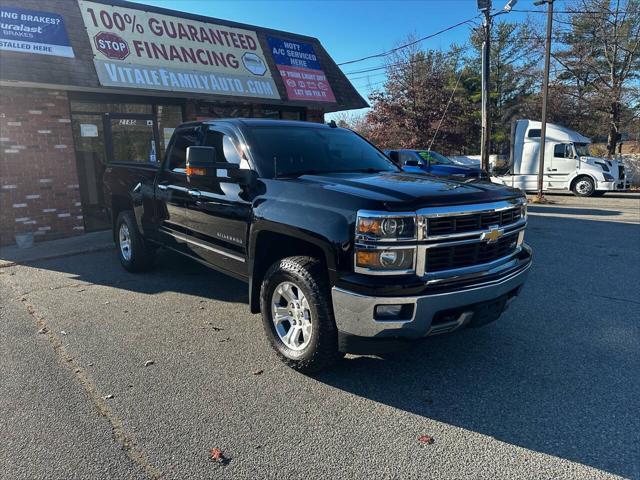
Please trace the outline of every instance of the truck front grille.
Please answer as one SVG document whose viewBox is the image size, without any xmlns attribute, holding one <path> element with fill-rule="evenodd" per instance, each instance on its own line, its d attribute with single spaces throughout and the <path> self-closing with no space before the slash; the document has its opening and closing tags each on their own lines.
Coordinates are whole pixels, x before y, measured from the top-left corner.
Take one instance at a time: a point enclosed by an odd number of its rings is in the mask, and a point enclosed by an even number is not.
<svg viewBox="0 0 640 480">
<path fill-rule="evenodd" d="M 432 236 L 447 235 L 484 230 L 493 226 L 498 226 L 502 227 L 507 226 L 520 220 L 523 215 L 521 206 L 516 206 L 505 210 L 444 217 L 433 217 L 427 219 L 427 235 Z"/>
<path fill-rule="evenodd" d="M 429 273 L 453 269 L 468 267 L 491 262 L 514 253 L 517 247 L 518 234 L 513 234 L 508 236 L 504 237 L 493 243 L 479 242 L 469 243 L 447 246 L 432 247 L 427 249 L 425 270 Z"/>
</svg>

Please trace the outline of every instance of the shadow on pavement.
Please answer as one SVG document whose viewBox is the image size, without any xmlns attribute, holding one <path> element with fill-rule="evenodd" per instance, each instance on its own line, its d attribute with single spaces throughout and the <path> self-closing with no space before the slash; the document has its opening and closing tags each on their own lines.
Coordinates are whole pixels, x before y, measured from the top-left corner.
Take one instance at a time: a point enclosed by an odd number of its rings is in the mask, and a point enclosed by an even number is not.
<svg viewBox="0 0 640 480">
<path fill-rule="evenodd" d="M 545 207 L 530 204 L 527 208 L 529 213 L 550 213 L 583 216 L 601 216 L 606 217 L 622 215 L 622 212 L 614 210 L 591 209 L 583 208 L 577 208 L 550 206 Z"/>
<path fill-rule="evenodd" d="M 30 263 L 28 267 L 62 272 L 70 276 L 68 283 L 80 281 L 92 284 L 108 286 L 144 294 L 153 294 L 170 291 L 225 302 L 248 303 L 248 289 L 245 283 L 216 271 L 171 251 L 159 249 L 153 268 L 146 272 L 136 274 L 125 271 L 120 264 L 114 246 L 112 249 L 96 253 L 87 252 L 76 256 Z"/>
</svg>

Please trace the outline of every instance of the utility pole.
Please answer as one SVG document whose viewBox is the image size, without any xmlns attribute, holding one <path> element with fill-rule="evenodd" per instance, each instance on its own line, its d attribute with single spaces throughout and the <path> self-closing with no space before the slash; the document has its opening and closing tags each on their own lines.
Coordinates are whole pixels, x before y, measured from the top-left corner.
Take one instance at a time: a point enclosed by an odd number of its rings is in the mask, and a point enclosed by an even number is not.
<svg viewBox="0 0 640 480">
<path fill-rule="evenodd" d="M 542 112 L 539 157 L 539 164 L 537 192 L 537 201 L 541 203 L 545 201 L 543 192 L 544 176 L 544 163 L 546 140 L 546 129 L 547 111 L 548 89 L 550 64 L 551 38 L 553 15 L 553 6 L 554 0 L 539 0 L 533 3 L 536 7 L 547 3 L 547 19 L 545 59 L 542 92 Z"/>
<path fill-rule="evenodd" d="M 491 26 L 493 17 L 503 14 L 509 13 L 513 7 L 517 2 L 517 0 L 509 0 L 501 11 L 491 14 L 492 0 L 477 0 L 477 6 L 484 16 L 482 28 L 483 32 L 482 57 L 482 93 L 481 106 L 482 110 L 481 141 L 481 168 L 488 172 L 489 170 L 489 158 L 491 146 L 491 126 L 490 103 L 490 68 Z"/>
<path fill-rule="evenodd" d="M 483 25 L 482 23 L 483 34 L 482 53 L 481 57 L 482 61 L 481 91 L 482 95 L 481 102 L 482 113 L 481 128 L 481 168 L 487 172 L 489 168 L 490 138 L 490 97 L 489 93 L 490 71 L 490 53 L 491 17 L 490 12 L 492 4 L 491 0 L 478 0 L 478 7 L 484 15 Z"/>
</svg>

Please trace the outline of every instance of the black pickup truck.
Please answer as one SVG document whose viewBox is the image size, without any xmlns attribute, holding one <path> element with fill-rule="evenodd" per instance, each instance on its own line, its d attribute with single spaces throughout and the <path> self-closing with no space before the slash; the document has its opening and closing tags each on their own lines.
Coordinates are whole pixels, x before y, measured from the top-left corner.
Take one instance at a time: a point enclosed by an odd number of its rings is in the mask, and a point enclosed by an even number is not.
<svg viewBox="0 0 640 480">
<path fill-rule="evenodd" d="M 480 326 L 497 319 L 522 288 L 531 264 L 531 249 L 523 242 L 526 223 L 526 199 L 520 191 L 488 182 L 460 182 L 401 171 L 377 148 L 350 130 L 315 123 L 249 119 L 233 119 L 185 123 L 175 130 L 161 164 L 110 164 L 105 172 L 104 187 L 120 262 L 132 273 L 149 269 L 158 246 L 168 248 L 248 283 L 251 313 L 261 312 L 265 331 L 270 343 L 288 365 L 302 371 L 318 370 L 331 364 L 345 353 L 375 353 L 398 347 L 403 341 L 451 331 L 466 326 Z"/>
</svg>

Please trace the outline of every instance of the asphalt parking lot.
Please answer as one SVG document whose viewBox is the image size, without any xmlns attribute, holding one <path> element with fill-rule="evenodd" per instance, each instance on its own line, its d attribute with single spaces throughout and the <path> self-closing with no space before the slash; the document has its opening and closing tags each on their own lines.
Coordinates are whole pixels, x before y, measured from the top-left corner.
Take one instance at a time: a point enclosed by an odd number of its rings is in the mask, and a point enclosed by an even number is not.
<svg viewBox="0 0 640 480">
<path fill-rule="evenodd" d="M 531 206 L 527 239 L 534 249 L 535 263 L 523 294 L 496 324 L 429 339 L 406 351 L 386 356 L 348 356 L 336 369 L 310 377 L 295 372 L 280 364 L 265 342 L 259 317 L 249 313 L 245 285 L 169 253 L 163 253 L 152 273 L 132 275 L 120 268 L 114 252 L 104 251 L 0 268 L 1 323 L 0 336 L 0 465 L 1 479 L 167 478 L 284 479 L 315 478 L 640 478 L 640 194 L 622 194 L 590 199 L 561 195 L 549 196 L 555 204 Z M 228 460 L 219 464 L 210 459 L 210 449 L 220 448 Z M 420 435 L 432 436 L 434 444 L 421 444 Z"/>
</svg>

